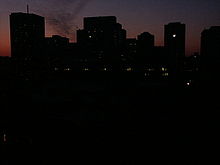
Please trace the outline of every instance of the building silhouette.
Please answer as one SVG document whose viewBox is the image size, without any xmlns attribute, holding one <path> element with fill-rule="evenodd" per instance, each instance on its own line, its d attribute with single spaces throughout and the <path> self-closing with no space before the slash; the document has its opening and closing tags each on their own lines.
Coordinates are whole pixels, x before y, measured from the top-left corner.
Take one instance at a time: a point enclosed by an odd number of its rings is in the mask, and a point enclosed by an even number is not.
<svg viewBox="0 0 220 165">
<path fill-rule="evenodd" d="M 42 71 L 45 64 L 44 54 L 43 50 L 45 34 L 45 22 L 44 17 L 39 16 L 34 14 L 24 13 L 12 13 L 10 16 L 10 25 L 11 47 L 11 56 L 14 62 L 14 67 L 15 71 L 19 73 L 23 73 L 25 72 L 29 74 L 30 71 L 36 71 L 41 69 Z"/>
<path fill-rule="evenodd" d="M 138 35 L 137 39 L 137 43 L 138 61 L 141 61 L 144 65 L 147 64 L 153 63 L 153 52 L 155 41 L 154 35 L 153 35 L 148 32 L 143 32 L 142 34 Z"/>
<path fill-rule="evenodd" d="M 123 47 L 125 46 L 126 38 L 126 31 L 123 29 L 121 24 L 117 23 L 117 20 L 115 16 L 105 16 L 101 17 L 88 17 L 84 18 L 84 29 L 80 30 L 77 31 L 77 43 L 85 52 L 83 53 L 89 55 L 88 59 L 89 58 L 93 58 L 93 60 L 105 62 L 109 63 L 111 60 L 111 63 L 120 59 L 120 55 L 123 51 Z"/>
<path fill-rule="evenodd" d="M 125 54 L 127 59 L 132 60 L 130 61 L 134 61 L 135 56 L 136 58 L 137 52 L 137 39 L 135 38 L 127 38 L 126 40 L 126 44 L 125 48 L 126 52 Z"/>
<path fill-rule="evenodd" d="M 65 51 L 69 45 L 69 38 L 63 37 L 58 35 L 54 35 L 51 37 L 46 37 L 45 40 L 45 46 L 47 53 L 46 51 L 46 55 L 50 58 L 62 58 L 62 54 L 66 53 L 65 52 Z"/>
<path fill-rule="evenodd" d="M 144 32 L 142 33 L 139 35 L 138 35 L 137 39 L 138 37 L 138 43 L 141 48 L 145 48 L 152 49 L 154 46 L 155 39 L 154 35 L 153 35 L 148 32 Z"/>
<path fill-rule="evenodd" d="M 171 74 L 174 76 L 178 76 L 182 73 L 183 69 L 185 54 L 185 37 L 186 29 L 185 24 L 179 23 L 181 22 L 177 22 L 175 23 L 170 23 L 166 25 L 165 26 L 164 37 L 164 41 L 165 47 L 167 50 L 169 57 L 169 62 Z"/>
<path fill-rule="evenodd" d="M 45 40 L 45 57 L 47 57 L 47 59 L 49 66 L 50 69 L 59 68 L 65 67 L 64 66 L 63 61 L 66 59 L 69 53 L 69 46 L 70 48 L 69 38 L 63 37 L 58 35 L 54 35 L 51 37 L 46 37 Z"/>
<path fill-rule="evenodd" d="M 201 55 L 202 69 L 204 72 L 215 73 L 220 71 L 219 67 L 220 61 L 220 26 L 213 26 L 208 29 L 204 30 L 201 34 Z"/>
<path fill-rule="evenodd" d="M 45 21 L 43 17 L 34 14 L 24 13 L 12 13 L 10 16 L 10 24 L 11 44 L 11 56 L 15 58 L 22 58 L 24 59 L 31 58 L 38 55 L 39 49 L 42 45 L 45 35 Z"/>
</svg>

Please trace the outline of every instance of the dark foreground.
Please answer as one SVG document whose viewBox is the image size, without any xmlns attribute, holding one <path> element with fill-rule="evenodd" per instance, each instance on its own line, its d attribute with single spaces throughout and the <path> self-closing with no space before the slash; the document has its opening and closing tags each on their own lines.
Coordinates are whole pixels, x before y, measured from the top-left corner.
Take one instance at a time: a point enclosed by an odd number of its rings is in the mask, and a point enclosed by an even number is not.
<svg viewBox="0 0 220 165">
<path fill-rule="evenodd" d="M 183 84 L 165 81 L 147 81 L 142 79 L 118 77 L 113 78 L 91 77 L 87 76 L 83 77 L 51 77 L 40 80 L 27 80 L 19 79 L 1 82 L 0 148 L 1 154 L 0 164 L 5 165 L 23 164 L 34 165 L 60 164 L 64 165 L 69 164 L 90 164 L 105 165 L 120 164 L 124 165 L 151 164 L 189 165 L 210 164 L 216 163 L 218 155 L 215 149 L 218 149 L 218 134 L 220 126 L 219 113 L 220 104 L 218 94 L 219 89 L 209 86 L 196 86 L 188 87 Z"/>
</svg>

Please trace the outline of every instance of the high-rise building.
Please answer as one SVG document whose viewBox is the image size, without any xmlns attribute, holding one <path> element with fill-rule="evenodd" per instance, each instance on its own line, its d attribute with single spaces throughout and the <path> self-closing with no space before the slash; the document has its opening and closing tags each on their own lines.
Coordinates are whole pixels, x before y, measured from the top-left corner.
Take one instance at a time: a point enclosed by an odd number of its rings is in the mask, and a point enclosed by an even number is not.
<svg viewBox="0 0 220 165">
<path fill-rule="evenodd" d="M 117 20 L 115 16 L 104 16 L 102 17 L 88 17 L 84 18 L 84 29 L 82 30 L 78 30 L 77 33 L 77 43 L 81 46 L 85 48 L 85 47 L 95 56 L 100 59 L 107 55 L 108 54 L 112 56 L 113 58 L 114 54 L 110 52 L 117 50 L 119 53 L 121 49 L 122 51 L 122 47 L 125 46 L 126 40 L 126 31 L 123 29 L 121 24 L 117 23 Z"/>
<path fill-rule="evenodd" d="M 201 35 L 201 56 L 208 59 L 208 58 L 211 59 L 215 58 L 215 60 L 220 60 L 220 26 L 214 26 L 209 29 L 204 30 Z"/>
<path fill-rule="evenodd" d="M 147 64 L 152 63 L 153 50 L 154 46 L 155 38 L 154 40 L 154 35 L 153 35 L 148 32 L 144 32 L 139 35 L 138 34 L 137 45 L 137 49 L 138 55 L 137 57 L 142 63 Z"/>
<path fill-rule="evenodd" d="M 10 25 L 11 45 L 11 55 L 13 58 L 20 59 L 30 60 L 34 57 L 37 57 L 41 55 L 40 51 L 42 47 L 44 42 L 45 32 L 45 18 L 34 14 L 24 13 L 12 13 L 10 16 Z"/>
<path fill-rule="evenodd" d="M 169 56 L 170 66 L 171 72 L 176 75 L 181 73 L 183 70 L 184 61 L 185 55 L 185 37 L 186 29 L 185 24 L 179 23 L 181 22 L 177 22 L 175 23 L 170 23 L 166 25 L 165 26 L 164 43 L 167 50 Z"/>
<path fill-rule="evenodd" d="M 207 75 L 219 73 L 220 71 L 219 67 L 220 63 L 220 26 L 213 26 L 208 29 L 204 30 L 201 35 L 201 60 L 202 70 L 206 72 L 210 72 Z"/>
</svg>

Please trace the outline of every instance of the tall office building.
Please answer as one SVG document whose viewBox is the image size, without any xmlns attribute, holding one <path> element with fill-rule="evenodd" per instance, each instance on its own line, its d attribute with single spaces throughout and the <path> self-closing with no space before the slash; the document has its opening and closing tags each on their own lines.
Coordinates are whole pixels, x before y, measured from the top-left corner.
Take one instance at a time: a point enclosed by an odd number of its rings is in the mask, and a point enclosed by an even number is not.
<svg viewBox="0 0 220 165">
<path fill-rule="evenodd" d="M 211 59 L 215 58 L 215 60 L 220 60 L 220 26 L 214 26 L 210 28 L 203 31 L 201 35 L 201 56 L 202 56 L 208 59 L 208 58 Z"/>
<path fill-rule="evenodd" d="M 43 43 L 45 35 L 45 22 L 44 17 L 39 16 L 34 14 L 24 13 L 12 13 L 10 16 L 10 25 L 11 45 L 11 55 L 13 58 L 26 60 L 30 60 L 34 57 L 37 57 L 41 55 L 40 50 L 42 50 Z"/>
<path fill-rule="evenodd" d="M 138 35 L 137 44 L 138 57 L 137 57 L 143 64 L 147 64 L 152 63 L 152 59 L 153 53 L 154 44 L 155 40 L 154 35 L 153 35 L 148 32 L 145 32 Z"/>
<path fill-rule="evenodd" d="M 167 50 L 169 56 L 170 66 L 171 72 L 176 75 L 180 74 L 183 70 L 184 61 L 185 55 L 185 37 L 186 29 L 185 24 L 181 24 L 180 22 L 175 22 L 177 23 L 170 23 L 166 25 L 165 26 L 164 43 Z"/>
<path fill-rule="evenodd" d="M 102 17 L 88 17 L 84 18 L 84 29 L 82 30 L 78 30 L 77 33 L 77 43 L 83 47 L 86 48 L 91 51 L 93 55 L 98 56 L 97 58 L 101 59 L 102 58 L 108 54 L 113 57 L 113 55 L 112 51 L 117 50 L 118 53 L 123 46 L 125 46 L 126 40 L 126 31 L 123 29 L 121 24 L 117 23 L 117 20 L 115 16 L 104 16 Z"/>
<path fill-rule="evenodd" d="M 201 63 L 203 71 L 208 72 L 209 72 L 208 74 L 212 73 L 214 74 L 218 72 L 219 74 L 220 70 L 219 68 L 220 62 L 220 26 L 213 26 L 208 29 L 204 30 L 201 35 Z"/>
</svg>

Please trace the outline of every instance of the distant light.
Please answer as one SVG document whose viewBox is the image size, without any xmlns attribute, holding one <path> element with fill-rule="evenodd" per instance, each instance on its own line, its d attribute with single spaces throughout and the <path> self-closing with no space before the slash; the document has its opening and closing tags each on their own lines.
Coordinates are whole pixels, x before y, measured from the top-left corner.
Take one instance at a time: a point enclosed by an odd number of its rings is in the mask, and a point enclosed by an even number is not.
<svg viewBox="0 0 220 165">
<path fill-rule="evenodd" d="M 192 80 L 188 80 L 186 83 L 186 86 L 191 86 L 192 84 Z"/>
<path fill-rule="evenodd" d="M 90 38 L 92 38 L 91 34 L 89 37 Z"/>
<path fill-rule="evenodd" d="M 147 71 L 152 72 L 156 70 L 153 68 L 146 68 Z"/>
<path fill-rule="evenodd" d="M 162 67 L 161 70 L 163 72 L 165 72 L 169 70 L 165 67 Z"/>
<path fill-rule="evenodd" d="M 146 77 L 150 76 L 150 73 L 145 73 L 144 76 Z"/>
<path fill-rule="evenodd" d="M 64 71 L 71 71 L 71 68 L 65 68 Z"/>
<path fill-rule="evenodd" d="M 130 72 L 134 69 L 131 68 L 127 68 L 126 71 L 128 72 Z"/>
<path fill-rule="evenodd" d="M 3 141 L 6 142 L 7 142 L 7 137 L 5 133 L 3 136 Z"/>
<path fill-rule="evenodd" d="M 177 35 L 175 34 L 173 34 L 173 38 L 176 38 Z"/>
<path fill-rule="evenodd" d="M 162 76 L 164 77 L 168 77 L 169 75 L 169 73 L 167 72 L 165 73 L 163 73 Z"/>
</svg>

